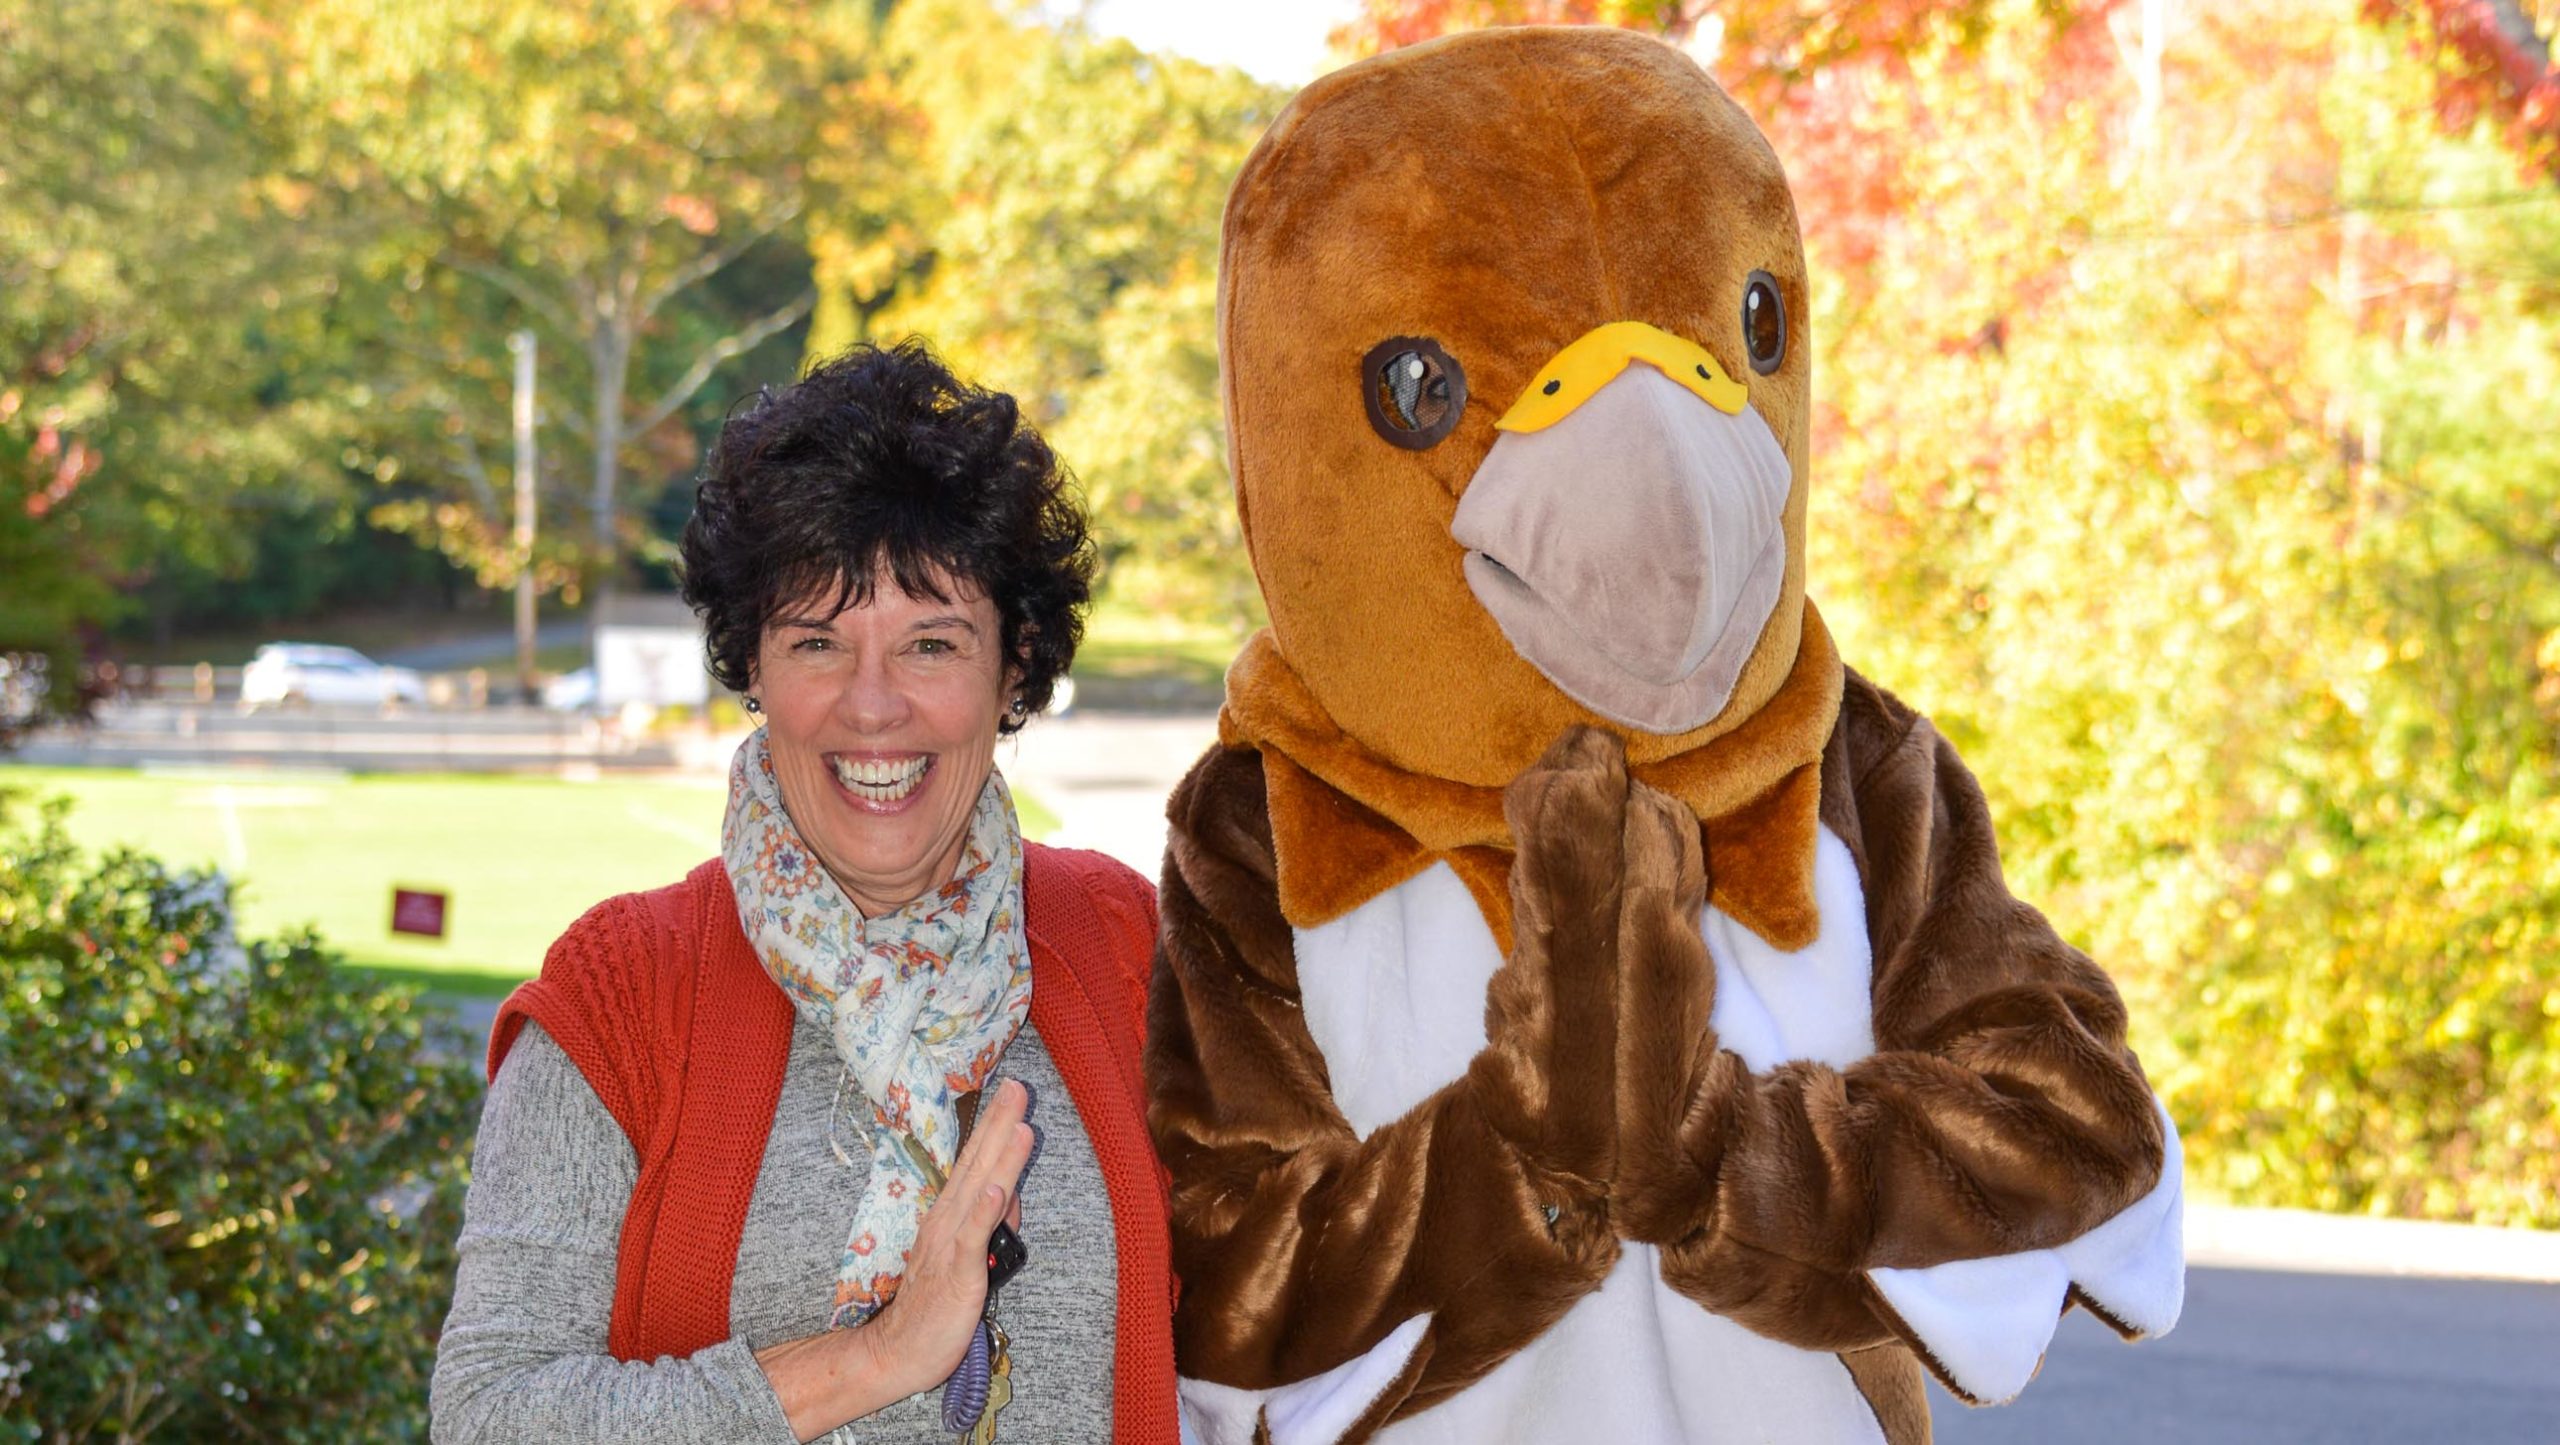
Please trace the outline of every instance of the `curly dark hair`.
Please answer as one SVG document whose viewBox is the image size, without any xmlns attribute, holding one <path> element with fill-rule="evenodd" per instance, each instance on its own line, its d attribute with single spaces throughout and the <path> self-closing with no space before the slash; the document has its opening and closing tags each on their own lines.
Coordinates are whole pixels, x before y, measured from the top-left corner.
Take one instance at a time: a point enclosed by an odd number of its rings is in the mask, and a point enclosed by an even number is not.
<svg viewBox="0 0 2560 1445">
<path fill-rule="evenodd" d="M 681 593 L 705 624 L 710 673 L 732 691 L 748 691 L 764 630 L 778 609 L 831 584 L 840 588 L 835 608 L 864 605 L 884 571 L 909 595 L 949 601 L 934 584 L 936 573 L 985 592 L 999 612 L 1002 654 L 1020 669 L 1022 712 L 1001 721 L 1006 733 L 1047 706 L 1080 641 L 1096 563 L 1084 512 L 1069 475 L 1008 395 L 963 383 L 918 339 L 885 348 L 863 344 L 821 363 L 788 387 L 765 389 L 725 423 L 708 461 L 681 541 Z"/>
</svg>

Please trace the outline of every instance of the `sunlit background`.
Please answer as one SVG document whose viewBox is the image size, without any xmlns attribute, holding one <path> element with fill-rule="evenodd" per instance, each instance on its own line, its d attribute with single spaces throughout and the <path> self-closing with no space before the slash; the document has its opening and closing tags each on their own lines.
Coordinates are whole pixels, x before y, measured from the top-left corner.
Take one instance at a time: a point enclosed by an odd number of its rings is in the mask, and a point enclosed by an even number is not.
<svg viewBox="0 0 2560 1445">
<path fill-rule="evenodd" d="M 1160 766 L 1204 740 L 1223 665 L 1261 616 L 1228 494 L 1212 323 L 1219 209 L 1235 169 L 1295 86 L 1354 57 L 1484 22 L 1570 19 L 1657 32 L 1709 65 L 1766 129 L 1793 182 L 1814 272 L 1813 591 L 1852 665 L 1932 714 L 1985 781 L 2014 883 L 2125 984 L 2143 1062 L 2184 1129 L 2198 1188 L 2240 1202 L 2560 1228 L 2560 87 L 2555 0 L 1881 0 L 1378 0 L 1291 4 L 954 0 L 0 0 L 0 727 L 11 739 L 0 944 L 97 940 L 36 896 L 91 865 L 42 853 L 33 798 L 70 796 L 65 837 L 227 871 L 252 939 L 312 921 L 344 977 L 422 979 L 448 1000 L 501 992 L 588 902 L 666 879 L 710 850 L 722 749 L 743 722 L 726 699 L 615 698 L 606 631 L 656 626 L 702 449 L 737 400 L 852 341 L 926 335 L 962 370 L 1018 394 L 1081 477 L 1105 547 L 1104 588 L 1065 727 L 1145 718 L 1111 781 L 1023 757 L 1035 831 L 1146 854 Z M 433 699 L 393 709 L 251 708 L 241 669 L 270 641 L 346 644 L 414 673 Z M 492 776 L 329 762 L 367 727 L 464 731 L 510 717 L 541 765 Z M 530 335 L 532 541 L 517 534 L 515 334 Z M 387 929 L 391 885 L 449 891 L 453 931 L 426 941 Z M 198 755 L 244 727 L 274 730 L 261 769 Z M 518 588 L 538 613 L 519 651 Z"/>
</svg>

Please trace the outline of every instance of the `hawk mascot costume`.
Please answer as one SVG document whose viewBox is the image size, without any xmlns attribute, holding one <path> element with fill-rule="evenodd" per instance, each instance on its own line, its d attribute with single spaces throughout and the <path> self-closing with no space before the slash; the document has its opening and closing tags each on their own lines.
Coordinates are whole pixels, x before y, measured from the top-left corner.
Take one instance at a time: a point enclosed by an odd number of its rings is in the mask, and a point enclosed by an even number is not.
<svg viewBox="0 0 2560 1445">
<path fill-rule="evenodd" d="M 2126 1012 L 2109 978 L 2006 889 L 1980 788 L 1930 722 L 1843 665 L 1804 587 L 1811 357 L 1804 259 L 1790 189 L 1764 136 L 1693 62 L 1659 41 L 1605 28 L 1467 34 L 1344 68 L 1301 93 L 1248 160 L 1225 213 L 1218 325 L 1239 509 L 1271 621 L 1231 669 L 1220 741 L 1174 794 L 1147 1059 L 1154 1133 L 1170 1178 L 1186 1430 L 1201 1441 L 1925 1441 L 1924 1368 L 1968 1402 L 2015 1396 L 2071 1301 L 2130 1336 L 2167 1330 L 2182 1300 L 2177 1139 L 2126 1043 Z"/>
</svg>

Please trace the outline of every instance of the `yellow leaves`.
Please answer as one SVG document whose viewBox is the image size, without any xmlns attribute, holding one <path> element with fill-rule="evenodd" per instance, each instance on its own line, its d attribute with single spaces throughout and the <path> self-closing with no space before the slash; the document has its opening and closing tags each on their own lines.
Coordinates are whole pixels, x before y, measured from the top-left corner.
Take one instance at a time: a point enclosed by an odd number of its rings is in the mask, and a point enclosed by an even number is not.
<svg viewBox="0 0 2560 1445">
<path fill-rule="evenodd" d="M 2441 1047 L 2465 1041 L 2474 1034 L 2478 1022 L 2477 1011 L 2471 999 L 2464 999 L 2443 1014 L 2432 1024 L 2427 1033 L 2426 1041 L 2430 1046 Z"/>
<path fill-rule="evenodd" d="M 278 174 L 257 178 L 257 191 L 266 203 L 285 216 L 297 219 L 305 217 L 321 194 L 318 186 L 302 179 Z"/>
<path fill-rule="evenodd" d="M 280 1217 L 272 1207 L 262 1207 L 256 1210 L 227 1217 L 189 1235 L 185 1245 L 190 1249 L 202 1249 L 222 1242 L 250 1227 L 275 1228 Z"/>
<path fill-rule="evenodd" d="M 716 234 L 721 226 L 718 208 L 706 197 L 688 194 L 670 194 L 663 201 L 663 210 L 686 230 L 697 236 L 710 236 Z"/>
</svg>

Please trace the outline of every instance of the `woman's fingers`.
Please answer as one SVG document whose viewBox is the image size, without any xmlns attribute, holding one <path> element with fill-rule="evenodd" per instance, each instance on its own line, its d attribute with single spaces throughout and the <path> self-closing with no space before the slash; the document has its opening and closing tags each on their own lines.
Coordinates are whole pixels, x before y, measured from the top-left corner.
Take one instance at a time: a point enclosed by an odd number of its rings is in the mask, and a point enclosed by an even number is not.
<svg viewBox="0 0 2560 1445">
<path fill-rule="evenodd" d="M 1025 1120 L 1028 1093 L 1018 1081 L 1006 1080 L 991 1092 L 939 1198 L 927 1215 L 919 1241 L 924 1232 L 941 1233 L 935 1227 L 939 1216 L 955 1227 L 949 1236 L 960 1255 L 980 1252 L 998 1220 L 1014 1211 L 1014 1195 L 1037 1136 Z"/>
<path fill-rule="evenodd" d="M 1029 1099 L 1023 1084 L 1007 1078 L 985 1095 L 975 1126 L 954 1163 L 947 1188 L 963 1191 L 981 1182 L 991 1154 L 1024 1119 Z"/>
<path fill-rule="evenodd" d="M 1017 1117 L 993 1149 L 992 1156 L 984 1161 L 984 1177 L 972 1186 L 974 1201 L 967 1214 L 968 1238 L 973 1244 L 982 1244 L 997 1222 L 1006 1216 L 1033 1145 L 1033 1131 Z"/>
</svg>

